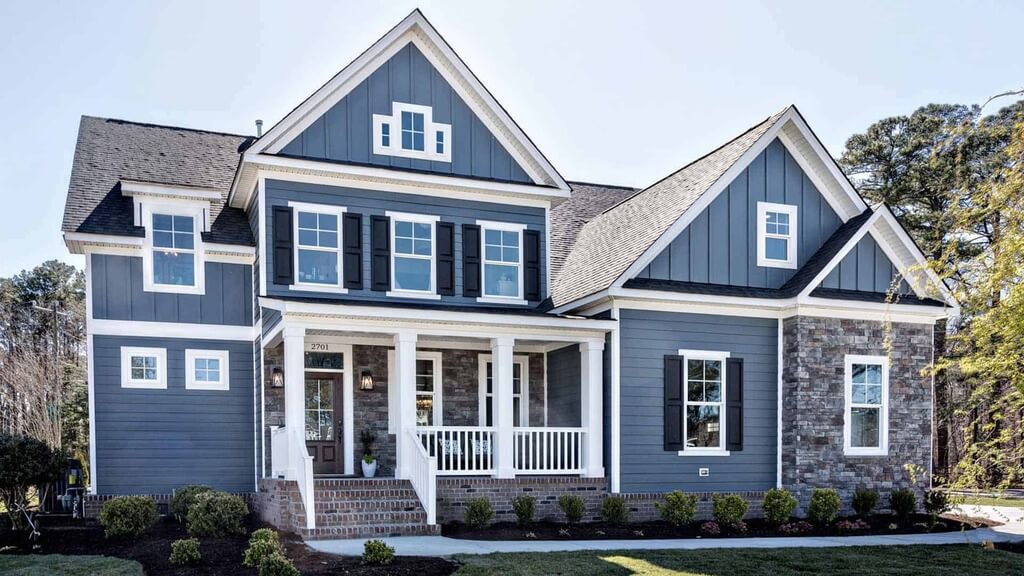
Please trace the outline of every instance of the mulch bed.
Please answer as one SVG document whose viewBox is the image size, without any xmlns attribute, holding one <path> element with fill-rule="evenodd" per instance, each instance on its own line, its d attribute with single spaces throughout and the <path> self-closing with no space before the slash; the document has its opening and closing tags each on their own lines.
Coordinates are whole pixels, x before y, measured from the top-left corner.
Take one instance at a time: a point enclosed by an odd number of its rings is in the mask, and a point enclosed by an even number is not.
<svg viewBox="0 0 1024 576">
<path fill-rule="evenodd" d="M 698 538 L 788 537 L 801 536 L 843 536 L 932 533 L 968 530 L 985 524 L 977 521 L 966 523 L 950 518 L 943 518 L 932 530 L 927 529 L 927 515 L 914 515 L 909 521 L 894 528 L 889 527 L 895 522 L 893 517 L 886 515 L 878 515 L 867 519 L 868 528 L 854 531 L 841 531 L 834 525 L 827 527 L 815 527 L 809 532 L 798 534 L 787 534 L 759 519 L 746 520 L 747 531 L 743 533 L 723 526 L 719 535 L 710 535 L 701 531 L 701 521 L 678 527 L 662 521 L 632 522 L 622 525 L 615 525 L 602 522 L 584 523 L 573 525 L 545 521 L 532 523 L 525 527 L 509 522 L 495 523 L 483 529 L 475 529 L 461 523 L 453 523 L 442 526 L 442 534 L 449 537 L 473 540 L 611 540 Z"/>
<path fill-rule="evenodd" d="M 104 555 L 138 561 L 149 576 L 222 575 L 255 575 L 258 571 L 242 566 L 242 559 L 248 544 L 248 535 L 217 538 L 200 538 L 201 561 L 197 566 L 181 567 L 171 565 L 169 559 L 171 543 L 176 540 L 189 537 L 183 525 L 170 518 L 162 518 L 145 534 L 135 539 L 107 539 L 97 522 L 51 517 L 41 521 L 41 537 L 33 554 Z M 345 557 L 323 554 L 305 546 L 297 536 L 281 533 L 281 539 L 287 555 L 303 575 L 341 574 L 359 576 L 397 575 L 448 576 L 458 568 L 457 564 L 438 558 L 398 557 L 388 566 L 362 566 L 360 557 Z M 9 548 L 2 553 L 27 553 L 25 533 L 13 533 L 4 525 L 0 530 L 0 549 Z M 247 526 L 248 532 L 268 525 L 252 521 Z"/>
</svg>

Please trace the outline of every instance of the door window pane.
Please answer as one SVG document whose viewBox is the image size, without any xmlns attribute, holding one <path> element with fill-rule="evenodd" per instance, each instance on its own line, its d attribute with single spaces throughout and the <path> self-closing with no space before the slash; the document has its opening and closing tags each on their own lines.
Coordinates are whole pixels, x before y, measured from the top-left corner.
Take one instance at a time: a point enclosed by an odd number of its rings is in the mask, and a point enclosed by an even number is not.
<svg viewBox="0 0 1024 576">
<path fill-rule="evenodd" d="M 335 433 L 334 427 L 333 380 L 329 379 L 307 378 L 305 382 L 306 441 L 333 441 Z"/>
</svg>

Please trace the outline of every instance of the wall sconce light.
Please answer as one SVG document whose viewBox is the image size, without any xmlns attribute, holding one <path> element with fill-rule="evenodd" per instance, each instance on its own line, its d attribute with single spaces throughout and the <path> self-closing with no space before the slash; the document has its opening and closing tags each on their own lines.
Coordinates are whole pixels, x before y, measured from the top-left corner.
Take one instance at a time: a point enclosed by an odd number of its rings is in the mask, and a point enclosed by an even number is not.
<svg viewBox="0 0 1024 576">
<path fill-rule="evenodd" d="M 273 388 L 280 388 L 284 386 L 283 370 L 279 367 L 274 367 L 272 371 L 271 384 Z"/>
<path fill-rule="evenodd" d="M 360 378 L 360 390 L 374 390 L 374 383 L 372 374 L 368 371 L 362 371 Z"/>
</svg>

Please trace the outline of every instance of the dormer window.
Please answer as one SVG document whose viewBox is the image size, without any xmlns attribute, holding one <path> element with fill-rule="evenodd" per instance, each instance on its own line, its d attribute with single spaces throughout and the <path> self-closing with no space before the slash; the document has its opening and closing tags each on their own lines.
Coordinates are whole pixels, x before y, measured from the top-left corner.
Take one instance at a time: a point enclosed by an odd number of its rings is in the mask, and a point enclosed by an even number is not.
<svg viewBox="0 0 1024 576">
<path fill-rule="evenodd" d="M 144 291 L 199 294 L 205 293 L 202 234 L 204 227 L 203 208 L 172 204 L 142 204 L 139 211 L 139 221 L 146 229 L 143 257 L 144 272 L 143 277 Z"/>
<path fill-rule="evenodd" d="M 450 147 L 451 125 L 434 122 L 432 107 L 398 102 L 392 102 L 392 115 L 373 114 L 373 154 L 443 162 L 451 162 Z"/>
<path fill-rule="evenodd" d="M 757 265 L 764 267 L 797 269 L 797 206 L 764 202 L 757 202 Z"/>
</svg>

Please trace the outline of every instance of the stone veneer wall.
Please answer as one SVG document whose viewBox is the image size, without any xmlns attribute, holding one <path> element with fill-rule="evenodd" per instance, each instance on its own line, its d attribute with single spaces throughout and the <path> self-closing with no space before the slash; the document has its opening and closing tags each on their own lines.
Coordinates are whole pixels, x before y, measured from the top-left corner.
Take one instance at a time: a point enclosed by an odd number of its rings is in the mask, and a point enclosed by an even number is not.
<svg viewBox="0 0 1024 576">
<path fill-rule="evenodd" d="M 803 512 L 807 509 L 811 488 L 837 488 L 843 501 L 844 513 L 851 512 L 851 497 L 857 486 L 862 484 L 881 493 L 883 502 L 887 502 L 887 493 L 894 488 L 912 486 L 903 466 L 911 464 L 930 470 L 932 427 L 932 378 L 925 372 L 933 360 L 933 326 L 925 324 L 885 323 L 878 321 L 797 316 L 783 320 L 783 355 L 782 484 L 797 496 Z M 867 355 L 888 355 L 890 359 L 888 432 L 889 452 L 887 456 L 844 456 L 844 386 L 845 358 L 846 354 Z"/>
</svg>

